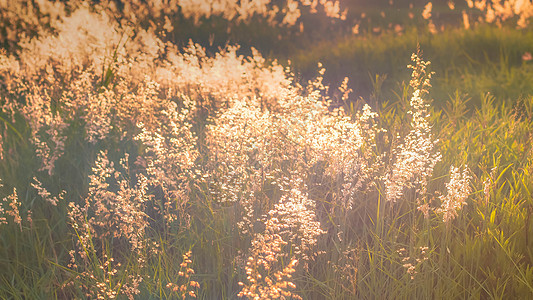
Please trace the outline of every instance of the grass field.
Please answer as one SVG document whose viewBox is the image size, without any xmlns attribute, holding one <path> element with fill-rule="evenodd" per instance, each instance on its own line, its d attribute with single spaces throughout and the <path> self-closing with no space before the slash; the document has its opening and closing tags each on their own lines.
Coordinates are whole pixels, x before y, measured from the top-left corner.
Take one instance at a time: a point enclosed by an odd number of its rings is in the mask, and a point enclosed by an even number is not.
<svg viewBox="0 0 533 300">
<path fill-rule="evenodd" d="M 51 2 L 22 0 L 0 4 L 0 299 L 507 299 L 533 298 L 533 64 L 533 32 L 528 24 L 533 8 L 525 2 L 507 1 L 511 14 L 483 1 L 450 4 L 400 1 L 394 3 L 341 1 L 338 11 L 333 2 L 317 1 L 316 14 L 310 1 L 271 1 L 243 8 L 245 1 L 227 1 L 224 6 L 198 6 L 210 1 L 180 1 L 164 5 L 156 1 Z"/>
</svg>

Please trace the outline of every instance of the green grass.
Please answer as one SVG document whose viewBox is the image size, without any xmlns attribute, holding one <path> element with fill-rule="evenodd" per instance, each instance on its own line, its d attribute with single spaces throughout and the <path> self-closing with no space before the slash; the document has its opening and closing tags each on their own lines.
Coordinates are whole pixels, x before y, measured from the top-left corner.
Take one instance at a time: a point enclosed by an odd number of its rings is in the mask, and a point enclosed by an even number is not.
<svg viewBox="0 0 533 300">
<path fill-rule="evenodd" d="M 225 33 L 223 20 L 215 19 L 191 30 L 179 29 L 168 40 L 182 40 L 196 37 L 208 43 L 211 25 L 217 35 L 211 49 L 239 39 L 245 54 L 254 44 L 270 59 L 290 60 L 301 83 L 316 76 L 316 64 L 321 61 L 327 69 L 325 79 L 332 89 L 347 75 L 354 90 L 349 102 L 344 104 L 350 116 L 355 117 L 362 102 L 369 102 L 378 114 L 374 124 L 383 130 L 377 134 L 374 145 L 360 150 L 370 163 L 376 162 L 376 170 L 386 171 L 392 161 L 377 162 L 388 156 L 398 138 L 410 131 L 409 102 L 410 56 L 419 46 L 434 72 L 430 96 L 433 100 L 430 121 L 442 158 L 433 170 L 424 199 L 436 203 L 445 190 L 450 166 L 468 165 L 472 173 L 471 191 L 466 204 L 451 223 L 443 223 L 440 215 L 432 213 L 426 219 L 417 208 L 418 193 L 411 189 L 397 204 L 386 201 L 382 173 L 375 174 L 360 191 L 352 209 L 344 209 L 331 199 L 339 192 L 339 183 L 324 174 L 324 165 L 317 165 L 307 173 L 309 194 L 317 204 L 317 215 L 327 232 L 321 236 L 314 250 L 321 253 L 294 274 L 295 292 L 304 299 L 525 299 L 533 297 L 533 110 L 533 61 L 522 61 L 524 52 L 533 53 L 533 31 L 483 25 L 469 30 L 450 28 L 434 35 L 411 24 L 401 36 L 392 34 L 349 36 L 345 32 L 330 37 L 282 39 L 278 45 L 272 44 L 285 29 L 265 29 L 258 23 L 232 25 L 232 33 Z M 25 94 L 17 94 L 1 83 L 0 130 L 5 158 L 0 161 L 0 200 L 17 188 L 23 225 L 15 224 L 9 215 L 7 224 L 0 224 L 0 299 L 58 299 L 87 298 L 81 285 L 93 286 L 94 280 L 79 275 L 78 270 L 69 267 L 69 251 L 77 246 L 82 230 L 74 230 L 68 217 L 69 203 L 83 204 L 88 197 L 91 169 L 99 152 L 106 149 L 116 166 L 125 152 L 130 154 L 130 165 L 145 153 L 146 146 L 131 137 L 137 128 L 111 131 L 108 136 L 94 144 L 85 142 L 85 122 L 77 118 L 68 124 L 64 155 L 56 162 L 56 172 L 51 176 L 39 170 L 40 162 L 32 143 L 30 126 L 18 112 L 13 121 L 3 107 L 4 99 L 18 99 L 23 106 Z M 154 188 L 145 212 L 149 221 L 145 239 L 160 244 L 158 253 L 134 253 L 118 238 L 103 239 L 101 244 L 83 244 L 90 261 L 85 267 L 104 279 L 109 270 L 102 266 L 103 253 L 119 258 L 124 263 L 106 285 L 118 292 L 130 274 L 143 276 L 137 299 L 176 299 L 179 295 L 166 287 L 167 283 L 188 284 L 193 279 L 201 284 L 195 291 L 198 299 L 236 299 L 247 276 L 236 257 L 248 251 L 253 236 L 240 234 L 236 224 L 243 212 L 239 205 L 222 203 L 209 190 L 205 181 L 195 178 L 187 190 L 190 200 L 179 211 L 178 222 L 169 227 L 158 211 L 165 205 L 162 192 Z M 201 111 L 192 120 L 201 156 L 195 161 L 199 169 L 206 168 L 211 154 L 205 141 L 206 128 L 221 112 Z M 262 179 L 261 195 L 264 199 L 256 214 L 267 214 L 282 193 L 270 179 Z M 67 197 L 54 206 L 43 200 L 30 185 L 36 175 L 53 195 L 65 189 Z M 189 279 L 181 276 L 183 255 L 191 249 L 193 273 Z M 175 100 L 179 102 L 189 96 L 199 103 L 214 101 L 214 95 L 192 93 Z M 112 85 L 118 79 L 112 74 L 95 83 L 95 93 L 102 93 L 101 82 Z M 131 186 L 136 185 L 134 168 L 120 173 Z M 409 274 L 403 265 L 408 262 L 416 265 L 416 274 Z M 149 255 L 144 265 L 137 262 L 141 255 Z M 257 35 L 268 38 L 256 45 Z M 176 25 L 189 24 L 187 20 L 176 20 Z M 7 211 L 8 203 L 0 203 Z M 31 211 L 32 222 L 26 220 Z"/>
<path fill-rule="evenodd" d="M 435 104 L 440 107 L 457 92 L 467 98 L 471 98 L 468 105 L 475 107 L 480 105 L 482 96 L 486 93 L 491 93 L 500 101 L 513 101 L 521 97 L 533 94 L 533 89 L 530 83 L 533 79 L 533 63 L 522 61 L 522 54 L 533 51 L 533 32 L 529 30 L 519 30 L 508 27 L 500 28 L 490 25 L 482 25 L 470 30 L 451 28 L 436 34 L 431 34 L 427 30 L 409 26 L 403 35 L 399 36 L 393 33 L 386 33 L 378 36 L 370 35 L 348 37 L 330 41 L 326 41 L 295 52 L 291 58 L 293 64 L 305 79 L 316 71 L 316 61 L 322 62 L 326 69 L 326 81 L 339 84 L 345 76 L 350 78 L 350 82 L 355 94 L 369 100 L 394 100 L 394 90 L 398 89 L 398 83 L 409 80 L 409 74 L 404 71 L 409 61 L 410 54 L 419 45 L 426 59 L 432 62 L 430 69 L 436 73 L 433 81 L 432 96 L 435 100 Z M 384 80 L 378 87 L 381 91 L 381 99 L 370 99 L 376 88 L 375 80 L 377 75 Z"/>
</svg>

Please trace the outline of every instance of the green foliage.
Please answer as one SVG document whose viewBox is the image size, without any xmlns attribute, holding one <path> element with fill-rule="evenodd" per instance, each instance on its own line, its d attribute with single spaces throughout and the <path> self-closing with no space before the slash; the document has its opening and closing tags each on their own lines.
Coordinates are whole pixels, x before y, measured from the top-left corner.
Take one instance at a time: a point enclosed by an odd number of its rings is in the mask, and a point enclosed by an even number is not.
<svg viewBox="0 0 533 300">
<path fill-rule="evenodd" d="M 301 259 L 296 271 L 276 272 L 291 265 L 304 236 L 298 236 L 280 247 L 284 253 L 260 273 L 269 278 L 286 277 L 297 286 L 291 291 L 305 299 L 527 299 L 533 296 L 533 64 L 521 56 L 533 50 L 533 31 L 484 25 L 469 30 L 449 28 L 434 35 L 416 27 L 421 20 L 405 20 L 403 35 L 369 32 L 377 23 L 379 12 L 370 8 L 362 36 L 347 36 L 347 27 L 341 22 L 301 33 L 295 28 L 266 27 L 263 19 L 254 17 L 247 23 L 233 23 L 215 15 L 198 25 L 190 19 L 176 17 L 165 39 L 186 48 L 185 39 L 194 38 L 209 46 L 206 54 L 195 44 L 181 52 L 167 44 L 150 54 L 130 54 L 120 41 L 112 47 L 98 70 L 83 66 L 71 73 L 52 70 L 58 81 L 50 85 L 45 79 L 11 75 L 5 65 L 0 67 L 0 147 L 3 157 L 0 164 L 0 299 L 126 298 L 151 299 L 182 298 L 235 299 L 251 278 L 246 259 L 261 257 L 251 250 L 266 229 L 268 221 L 287 229 L 277 235 L 289 234 L 297 225 L 277 220 L 277 205 L 290 207 L 294 202 L 282 203 L 293 175 L 304 181 L 302 197 L 320 225 L 310 259 Z M 429 87 L 423 84 L 408 84 L 413 77 L 406 69 L 411 53 L 419 46 L 423 51 L 433 75 L 430 99 L 425 99 L 429 139 L 440 155 L 428 176 L 413 177 L 397 202 L 387 199 L 387 184 L 402 149 L 417 152 L 403 143 L 420 129 L 413 124 L 415 90 Z M 469 166 L 468 199 L 455 218 L 445 220 L 438 211 L 452 177 L 449 166 Z M 367 162 L 354 176 L 363 176 L 348 205 L 339 201 L 348 181 L 347 170 L 331 170 L 342 154 Z M 38 95 L 46 95 L 50 107 L 38 107 L 49 123 L 35 128 L 33 116 L 22 110 Z M 363 142 L 349 155 L 326 150 L 355 136 L 326 136 L 332 132 L 356 134 L 360 128 Z M 46 150 L 63 142 L 62 155 L 53 162 L 54 172 L 43 169 L 42 145 L 34 141 L 38 132 Z M 322 80 L 334 85 L 348 75 L 358 100 L 329 93 Z M 184 69 L 170 85 L 161 87 L 147 78 L 176 67 Z M 253 45 L 270 58 L 291 59 L 300 82 L 276 63 L 248 50 Z M 215 50 L 229 41 L 241 44 L 245 57 L 237 55 L 235 50 Z M 20 223 L 9 213 L 15 188 L 18 196 Z M 366 119 L 368 127 L 361 127 L 366 101 L 372 105 L 377 116 Z M 330 144 L 315 146 L 308 141 L 322 133 Z M 327 77 L 316 77 L 316 61 L 324 62 Z M 384 12 L 399 23 L 403 18 L 392 8 Z M 328 37 L 312 37 L 332 29 L 342 32 Z M 246 232 L 239 225 L 250 210 L 251 214 Z M 36 186 L 36 179 L 51 194 L 44 197 Z M 68 85 L 81 74 L 88 77 L 78 85 Z M 239 75 L 224 82 L 232 73 L 228 66 L 239 70 Z M 343 105 L 344 113 L 321 104 Z M 304 23 L 324 19 L 303 16 Z M 132 71 L 124 66 L 128 63 L 142 66 Z M 62 122 L 55 133 L 54 116 Z M 312 131 L 324 125 L 327 133 Z M 7 79 L 20 82 L 15 89 Z M 20 45 L 3 45 L 13 51 Z M 90 112 L 101 112 L 106 115 L 89 116 Z M 423 213 L 423 203 L 433 208 Z M 304 209 L 295 219 L 304 219 Z M 98 132 L 88 131 L 93 124 Z"/>
<path fill-rule="evenodd" d="M 398 82 L 409 81 L 404 69 L 408 63 L 410 54 L 419 44 L 424 53 L 424 57 L 432 62 L 432 69 L 438 75 L 432 83 L 432 94 L 438 107 L 443 107 L 445 101 L 457 91 L 470 97 L 469 106 L 480 106 L 482 95 L 489 92 L 501 101 L 511 102 L 521 97 L 533 94 L 531 83 L 533 63 L 522 60 L 522 55 L 533 52 L 533 32 L 529 30 L 520 30 L 507 27 L 501 28 L 491 25 L 481 25 L 468 30 L 453 27 L 433 35 L 423 28 L 406 26 L 404 33 L 400 35 L 390 32 L 378 35 L 366 34 L 329 41 L 319 42 L 306 48 L 291 54 L 291 60 L 296 69 L 301 71 L 304 77 L 309 77 L 315 70 L 317 61 L 321 61 L 327 70 L 325 81 L 337 84 L 346 76 L 350 78 L 351 87 L 356 94 L 368 99 L 374 90 L 372 83 L 376 75 L 387 76 L 381 87 L 383 95 L 381 101 L 393 98 Z"/>
</svg>

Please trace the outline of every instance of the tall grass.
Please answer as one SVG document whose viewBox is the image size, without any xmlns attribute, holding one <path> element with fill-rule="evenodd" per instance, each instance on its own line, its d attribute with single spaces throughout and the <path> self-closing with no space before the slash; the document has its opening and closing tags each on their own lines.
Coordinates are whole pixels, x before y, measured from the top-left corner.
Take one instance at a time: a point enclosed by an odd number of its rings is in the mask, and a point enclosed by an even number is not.
<svg viewBox="0 0 533 300">
<path fill-rule="evenodd" d="M 359 41 L 354 42 L 370 55 L 385 56 L 397 40 L 406 57 L 393 58 L 404 66 L 390 75 L 397 85 L 392 96 L 378 89 L 384 78 L 375 76 L 372 107 L 363 100 L 355 101 L 346 78 L 339 87 L 325 85 L 326 69 L 321 66 L 311 80 L 303 83 L 290 69 L 250 48 L 250 56 L 239 55 L 238 48 L 229 46 L 211 55 L 204 48 L 192 42 L 180 47 L 166 41 L 157 24 L 145 28 L 106 2 L 93 6 L 71 1 L 43 26 L 41 15 L 32 20 L 39 32 L 17 43 L 14 49 L 0 53 L 0 180 L 0 298 L 32 298 L 143 299 L 178 298 L 227 299 L 299 299 L 528 298 L 533 296 L 532 223 L 533 98 L 526 88 L 506 102 L 498 92 L 480 94 L 479 100 L 463 96 L 459 88 L 433 101 L 434 83 L 447 75 L 437 73 L 448 60 L 462 62 L 458 55 L 431 45 L 449 45 L 459 51 L 469 43 L 483 49 L 483 40 L 501 39 L 504 46 L 528 33 L 509 30 L 507 37 L 493 28 L 446 32 L 420 43 L 426 53 L 416 50 L 415 33 L 407 33 L 400 39 L 377 38 L 373 50 Z M 522 85 L 506 67 L 528 74 L 529 62 L 520 61 L 529 44 L 525 42 L 502 58 L 502 69 L 492 69 L 513 85 Z M 492 62 L 501 53 L 486 51 L 486 60 Z"/>
<path fill-rule="evenodd" d="M 523 59 L 524 55 L 533 51 L 532 34 L 529 29 L 519 30 L 509 27 L 500 28 L 493 25 L 483 24 L 468 30 L 452 28 L 433 34 L 421 27 L 407 27 L 402 35 L 391 32 L 376 36 L 370 35 L 349 37 L 335 41 L 326 41 L 295 52 L 291 58 L 292 65 L 302 72 L 304 76 L 311 76 L 316 69 L 316 61 L 322 62 L 329 72 L 325 75 L 327 82 L 340 83 L 346 75 L 351 78 L 351 87 L 356 94 L 370 100 L 372 93 L 375 89 L 374 79 L 376 75 L 386 76 L 380 88 L 384 97 L 375 101 L 382 101 L 393 98 L 399 87 L 397 82 L 410 81 L 403 67 L 408 63 L 408 58 L 419 43 L 425 57 L 433 62 L 433 70 L 439 75 L 433 81 L 433 93 L 437 106 L 442 108 L 446 101 L 457 92 L 470 98 L 469 106 L 480 106 L 482 95 L 488 92 L 496 96 L 499 100 L 511 102 L 518 98 L 531 95 L 531 61 Z"/>
</svg>

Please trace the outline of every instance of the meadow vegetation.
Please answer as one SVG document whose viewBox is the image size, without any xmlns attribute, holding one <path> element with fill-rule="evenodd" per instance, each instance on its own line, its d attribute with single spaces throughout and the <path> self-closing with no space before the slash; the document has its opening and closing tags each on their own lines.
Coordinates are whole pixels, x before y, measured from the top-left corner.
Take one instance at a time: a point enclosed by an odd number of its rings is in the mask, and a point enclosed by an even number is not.
<svg viewBox="0 0 533 300">
<path fill-rule="evenodd" d="M 390 7 L 375 14 L 376 8 L 335 1 L 62 1 L 14 1 L 0 1 L 0 286 L 0 298 L 13 299 L 410 299 L 525 299 L 533 297 L 533 86 L 533 36 L 529 23 L 533 8 L 529 1 L 423 3 L 416 7 L 400 1 L 397 10 Z M 452 25 L 458 17 L 462 26 Z"/>
</svg>

